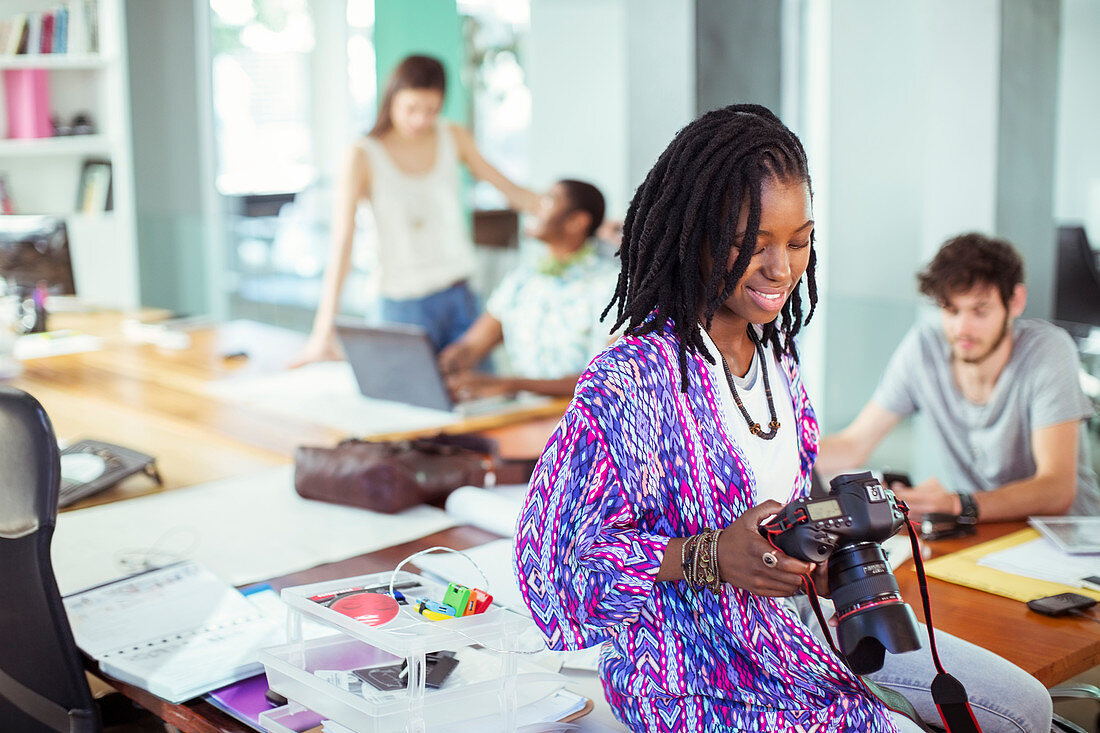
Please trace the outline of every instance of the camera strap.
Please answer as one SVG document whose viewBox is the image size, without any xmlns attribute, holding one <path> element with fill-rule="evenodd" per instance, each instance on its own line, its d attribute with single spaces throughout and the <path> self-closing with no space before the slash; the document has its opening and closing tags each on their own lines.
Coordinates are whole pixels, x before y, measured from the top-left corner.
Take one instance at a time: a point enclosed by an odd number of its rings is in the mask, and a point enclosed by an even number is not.
<svg viewBox="0 0 1100 733">
<path fill-rule="evenodd" d="M 935 642 L 926 577 L 914 526 L 907 518 L 905 524 L 911 541 L 932 657 L 937 673 L 931 684 L 931 694 L 947 733 L 981 733 L 981 729 L 972 713 L 964 686 L 943 668 Z M 891 710 L 906 715 L 923 729 L 928 730 L 912 705 L 902 694 L 859 675 L 861 681 L 870 693 Z M 835 645 L 823 614 L 811 576 L 807 575 L 802 578 L 807 598 L 820 624 L 828 645 L 837 657 L 847 664 L 847 660 Z M 899 506 L 907 516 L 909 508 L 899 500 Z"/>
<path fill-rule="evenodd" d="M 931 733 L 931 729 L 926 726 L 910 701 L 897 691 L 874 682 L 864 676 L 855 675 L 869 694 L 877 699 L 890 710 L 905 716 L 927 733 Z M 827 642 L 836 657 L 847 665 L 847 660 L 835 645 L 824 617 L 812 579 L 807 574 L 804 578 L 804 586 L 808 600 L 817 618 Z"/>
<path fill-rule="evenodd" d="M 967 694 L 964 687 L 960 681 L 945 671 L 940 660 L 935 641 L 926 576 L 914 524 L 908 518 L 908 507 L 899 501 L 899 505 L 906 514 L 905 525 L 909 534 L 920 588 L 926 626 L 928 633 L 931 653 L 937 674 L 931 685 L 932 698 L 948 733 L 980 733 L 981 729 L 977 722 L 969 705 Z"/>
</svg>

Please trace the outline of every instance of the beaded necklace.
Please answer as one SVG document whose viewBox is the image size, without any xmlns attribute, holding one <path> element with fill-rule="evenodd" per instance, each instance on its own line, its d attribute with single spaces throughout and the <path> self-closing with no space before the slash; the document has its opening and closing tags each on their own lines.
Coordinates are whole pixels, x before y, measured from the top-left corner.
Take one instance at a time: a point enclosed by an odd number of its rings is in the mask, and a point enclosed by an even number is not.
<svg viewBox="0 0 1100 733">
<path fill-rule="evenodd" d="M 776 413 L 771 391 L 764 351 L 754 329 L 750 327 L 748 333 L 760 358 L 760 367 L 763 373 L 763 379 L 765 394 L 770 415 L 769 429 L 765 433 L 761 428 L 760 424 L 753 420 L 744 406 L 737 391 L 732 374 L 725 357 L 720 354 L 725 375 L 735 403 L 749 427 L 749 432 L 763 440 L 770 440 L 774 438 L 780 426 Z"/>
</svg>

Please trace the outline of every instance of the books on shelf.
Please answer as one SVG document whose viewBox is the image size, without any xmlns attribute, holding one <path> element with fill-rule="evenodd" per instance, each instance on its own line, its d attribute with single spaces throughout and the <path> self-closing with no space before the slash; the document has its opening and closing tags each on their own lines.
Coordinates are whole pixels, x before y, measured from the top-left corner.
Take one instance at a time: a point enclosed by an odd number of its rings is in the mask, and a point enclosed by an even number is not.
<svg viewBox="0 0 1100 733">
<path fill-rule="evenodd" d="M 0 55 L 30 55 L 89 54 L 98 52 L 98 9 L 97 0 L 70 0 L 46 10 L 22 12 L 6 18 L 0 18 Z"/>
<path fill-rule="evenodd" d="M 112 209 L 111 192 L 112 172 L 111 163 L 106 160 L 86 160 L 83 165 L 80 177 L 76 208 L 77 212 L 91 214 L 104 212 Z"/>
<path fill-rule="evenodd" d="M 0 20 L 0 51 L 5 55 L 13 55 L 26 52 L 20 50 L 25 48 L 26 24 L 27 18 L 25 13 L 19 13 L 9 19 Z"/>
</svg>

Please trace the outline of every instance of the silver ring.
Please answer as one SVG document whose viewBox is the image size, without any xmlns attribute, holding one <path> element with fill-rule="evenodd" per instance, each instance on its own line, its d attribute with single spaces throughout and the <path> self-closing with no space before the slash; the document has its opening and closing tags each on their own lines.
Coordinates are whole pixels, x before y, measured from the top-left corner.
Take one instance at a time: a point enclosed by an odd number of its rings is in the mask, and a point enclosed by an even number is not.
<svg viewBox="0 0 1100 733">
<path fill-rule="evenodd" d="M 770 568 L 776 567 L 778 564 L 778 558 L 776 554 L 772 551 L 768 551 L 763 554 L 761 559 L 764 565 Z"/>
</svg>

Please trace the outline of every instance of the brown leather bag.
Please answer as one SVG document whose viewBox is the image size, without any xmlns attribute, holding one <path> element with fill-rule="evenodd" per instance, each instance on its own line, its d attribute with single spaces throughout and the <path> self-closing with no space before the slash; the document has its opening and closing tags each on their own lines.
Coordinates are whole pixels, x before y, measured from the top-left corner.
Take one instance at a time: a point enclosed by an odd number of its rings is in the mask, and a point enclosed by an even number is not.
<svg viewBox="0 0 1100 733">
<path fill-rule="evenodd" d="M 498 462 L 495 442 L 477 435 L 440 435 L 428 438 L 404 441 L 371 441 L 348 439 L 331 448 L 302 446 L 297 449 L 295 457 L 295 489 L 304 498 L 359 507 L 378 512 L 395 513 L 422 503 L 442 505 L 452 491 L 463 485 L 493 485 L 497 477 L 495 470 L 500 462 L 510 481 L 527 480 L 534 465 L 529 461 Z"/>
</svg>

